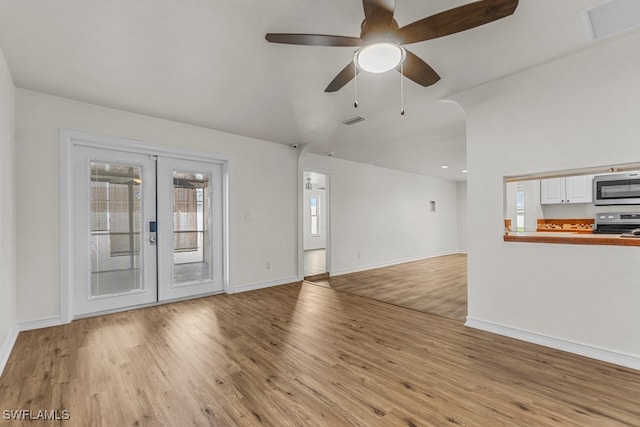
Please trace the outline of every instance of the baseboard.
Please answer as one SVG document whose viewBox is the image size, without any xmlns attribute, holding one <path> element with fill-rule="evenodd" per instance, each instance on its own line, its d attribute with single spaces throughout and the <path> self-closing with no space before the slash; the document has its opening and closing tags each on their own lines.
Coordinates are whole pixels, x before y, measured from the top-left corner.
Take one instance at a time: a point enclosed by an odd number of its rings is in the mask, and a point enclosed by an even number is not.
<svg viewBox="0 0 640 427">
<path fill-rule="evenodd" d="M 251 291 L 291 283 L 295 282 L 299 282 L 302 280 L 297 276 L 290 276 L 290 277 L 278 279 L 276 280 L 256 283 L 252 284 L 237 286 L 233 286 L 230 293 L 237 293 Z"/>
<path fill-rule="evenodd" d="M 17 326 L 19 331 L 26 331 L 57 326 L 62 325 L 63 323 L 58 315 L 57 317 L 45 318 L 22 322 L 19 322 Z"/>
<path fill-rule="evenodd" d="M 12 350 L 16 342 L 19 331 L 16 325 L 8 335 L 5 340 L 0 347 L 0 374 L 1 376 L 7 363 Z"/>
<path fill-rule="evenodd" d="M 330 272 L 331 277 L 359 272 L 401 264 L 411 262 L 419 261 L 427 259 L 434 258 L 442 256 L 451 255 L 461 253 L 455 249 L 454 251 L 449 251 L 433 254 L 395 260 L 387 261 L 380 263 L 372 264 L 350 268 L 346 268 L 337 270 L 334 270 Z"/>
<path fill-rule="evenodd" d="M 559 350 L 626 367 L 631 369 L 640 370 L 640 358 L 635 356 L 630 355 L 570 341 L 528 331 L 474 318 L 468 316 L 465 326 L 493 333 Z"/>
</svg>

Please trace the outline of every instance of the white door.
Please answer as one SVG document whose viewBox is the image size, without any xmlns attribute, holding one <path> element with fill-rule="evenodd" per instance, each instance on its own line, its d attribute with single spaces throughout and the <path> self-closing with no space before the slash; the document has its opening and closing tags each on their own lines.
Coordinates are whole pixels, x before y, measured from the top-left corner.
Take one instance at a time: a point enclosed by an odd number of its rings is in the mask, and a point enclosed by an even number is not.
<svg viewBox="0 0 640 427">
<path fill-rule="evenodd" d="M 220 164 L 186 160 L 91 147 L 77 146 L 73 148 L 73 270 L 72 277 L 73 301 L 72 316 L 80 316 L 199 295 L 223 292 L 223 225 L 222 168 Z"/>
<path fill-rule="evenodd" d="M 222 230 L 222 166 L 217 164 L 178 159 L 158 157 L 158 202 L 159 300 L 163 301 L 197 295 L 223 291 Z"/>
<path fill-rule="evenodd" d="M 156 220 L 156 189 L 155 162 L 149 156 L 94 148 L 76 147 L 73 152 L 74 203 L 73 208 L 73 250 L 74 268 L 72 280 L 73 284 L 73 312 L 75 316 L 155 302 L 157 297 L 156 248 L 150 240 L 149 224 Z"/>
</svg>

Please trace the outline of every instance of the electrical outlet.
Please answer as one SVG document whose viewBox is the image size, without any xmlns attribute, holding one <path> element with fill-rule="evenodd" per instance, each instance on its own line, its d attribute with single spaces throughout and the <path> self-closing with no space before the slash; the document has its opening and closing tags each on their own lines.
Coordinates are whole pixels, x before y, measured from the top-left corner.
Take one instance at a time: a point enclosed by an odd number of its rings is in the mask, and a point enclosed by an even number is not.
<svg viewBox="0 0 640 427">
<path fill-rule="evenodd" d="M 266 269 L 269 270 L 271 269 L 271 264 L 270 262 L 266 262 Z"/>
<path fill-rule="evenodd" d="M 361 259 L 361 254 L 359 251 L 357 254 L 357 259 Z"/>
</svg>

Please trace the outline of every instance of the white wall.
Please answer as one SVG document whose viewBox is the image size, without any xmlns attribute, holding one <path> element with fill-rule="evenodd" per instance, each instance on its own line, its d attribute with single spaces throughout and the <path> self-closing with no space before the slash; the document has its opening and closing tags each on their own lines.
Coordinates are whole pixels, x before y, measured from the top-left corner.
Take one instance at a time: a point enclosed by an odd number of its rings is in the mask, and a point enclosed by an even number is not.
<svg viewBox="0 0 640 427">
<path fill-rule="evenodd" d="M 458 250 L 463 253 L 467 252 L 467 226 L 468 216 L 467 193 L 467 181 L 459 181 L 457 184 L 457 210 L 458 220 L 457 224 L 458 236 Z"/>
<path fill-rule="evenodd" d="M 3 54 L 0 49 L 0 374 L 4 365 L 4 361 L 10 349 L 10 342 L 16 325 L 15 304 L 15 290 L 16 286 L 15 275 L 15 266 L 16 262 L 15 249 L 16 224 L 14 179 L 15 175 L 14 161 L 15 153 L 14 122 L 15 88 Z"/>
<path fill-rule="evenodd" d="M 427 177 L 334 158 L 310 154 L 305 154 L 302 160 L 302 168 L 329 173 L 330 191 L 330 274 L 335 275 L 433 256 L 458 252 L 457 182 Z M 429 213 L 429 200 L 437 201 L 436 213 Z"/>
<path fill-rule="evenodd" d="M 296 151 L 285 145 L 266 142 L 207 129 L 93 105 L 19 89 L 16 95 L 16 124 L 17 232 L 20 237 L 17 247 L 17 304 L 18 320 L 25 321 L 59 316 L 59 301 L 58 168 L 58 128 L 66 128 L 134 139 L 154 144 L 187 148 L 230 155 L 230 215 L 231 285 L 236 288 L 259 286 L 267 283 L 291 281 L 297 279 L 297 194 L 298 188 Z M 255 221 L 246 221 L 246 213 L 252 213 Z M 265 268 L 268 261 L 271 267 L 269 271 Z"/>
<path fill-rule="evenodd" d="M 564 343 L 580 345 L 631 357 L 640 368 L 640 294 L 640 248 L 632 247 L 516 243 L 503 242 L 503 177 L 640 161 L 640 48 L 640 33 L 631 36 L 601 44 L 589 50 L 470 90 L 454 97 L 464 108 L 467 116 L 468 160 L 468 197 L 470 211 L 468 240 L 469 266 L 468 310 L 470 319 L 527 332 L 530 336 L 549 337 Z"/>
</svg>

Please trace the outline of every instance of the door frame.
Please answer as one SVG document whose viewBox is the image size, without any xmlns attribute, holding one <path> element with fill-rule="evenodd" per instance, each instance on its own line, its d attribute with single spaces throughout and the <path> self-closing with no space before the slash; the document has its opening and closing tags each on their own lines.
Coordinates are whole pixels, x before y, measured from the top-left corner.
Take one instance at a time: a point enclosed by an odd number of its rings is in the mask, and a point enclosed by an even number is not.
<svg viewBox="0 0 640 427">
<path fill-rule="evenodd" d="M 298 275 L 301 281 L 304 279 L 304 217 L 305 213 L 304 208 L 304 200 L 305 196 L 304 189 L 304 173 L 309 172 L 326 175 L 326 190 L 324 204 L 325 202 L 326 213 L 324 217 L 326 232 L 325 268 L 327 273 L 331 276 L 331 243 L 332 239 L 331 226 L 331 174 L 329 171 L 304 167 L 302 160 L 304 153 L 302 153 L 299 158 L 298 179 L 298 250 Z"/>
<path fill-rule="evenodd" d="M 203 161 L 222 165 L 222 183 L 223 215 L 222 233 L 223 245 L 222 249 L 223 267 L 222 277 L 224 293 L 231 293 L 230 287 L 229 206 L 230 181 L 229 172 L 231 160 L 228 155 L 196 150 L 152 144 L 136 140 L 60 128 L 59 133 L 59 253 L 60 269 L 59 277 L 60 317 L 62 323 L 70 323 L 73 319 L 73 285 L 72 281 L 74 268 L 73 245 L 73 201 L 73 160 L 72 155 L 74 147 L 78 146 L 107 149 L 153 156 L 162 155 L 179 159 Z M 149 305 L 161 304 L 164 302 L 157 302 Z M 137 306 L 124 309 L 129 310 Z"/>
</svg>

